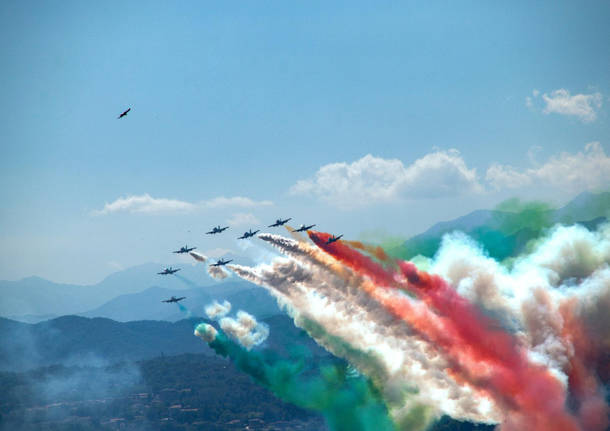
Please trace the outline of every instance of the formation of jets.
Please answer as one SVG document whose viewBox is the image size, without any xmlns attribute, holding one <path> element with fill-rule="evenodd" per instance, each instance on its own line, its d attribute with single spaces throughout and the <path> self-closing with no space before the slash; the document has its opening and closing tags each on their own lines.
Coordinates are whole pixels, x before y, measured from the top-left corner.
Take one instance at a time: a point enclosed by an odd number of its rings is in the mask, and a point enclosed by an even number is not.
<svg viewBox="0 0 610 431">
<path fill-rule="evenodd" d="M 233 261 L 233 259 L 226 259 L 222 258 L 209 265 L 212 267 L 219 267 L 224 266 Z M 206 232 L 206 234 L 213 235 L 221 233 L 229 228 L 229 226 L 222 227 L 219 225 Z M 250 229 L 244 233 L 236 239 L 247 239 L 256 235 L 261 230 L 254 230 Z M 279 227 L 284 225 L 289 222 L 293 218 L 282 219 L 280 218 L 267 227 Z M 181 268 L 172 268 L 171 266 L 156 274 L 163 275 L 169 275 L 178 272 Z M 305 232 L 316 226 L 315 224 L 309 225 L 300 224 L 302 225 L 298 228 L 291 231 L 294 232 Z M 196 247 L 189 247 L 185 245 L 178 250 L 172 252 L 178 254 L 188 253 L 196 249 Z M 166 303 L 177 303 L 186 298 L 172 296 L 171 298 L 160 301 Z M 338 236 L 332 235 L 327 240 L 325 244 L 331 244 L 340 240 L 343 236 L 343 234 Z M 119 118 L 126 116 L 130 109 L 128 109 L 119 116 Z"/>
<path fill-rule="evenodd" d="M 173 253 L 180 254 L 187 253 L 197 248 L 195 247 L 193 247 L 189 248 L 186 244 L 185 246 L 180 248 L 179 250 L 175 251 L 173 251 Z"/>
<path fill-rule="evenodd" d="M 250 229 L 249 231 L 245 232 L 242 236 L 237 238 L 238 239 L 245 239 L 249 238 L 253 236 L 257 233 L 259 232 L 259 230 L 253 231 Z"/>
<path fill-rule="evenodd" d="M 176 303 L 186 298 L 187 297 L 177 297 L 173 296 L 169 299 L 163 300 L 160 302 L 169 303 Z"/>
<path fill-rule="evenodd" d="M 213 235 L 221 233 L 229 228 L 229 226 L 223 227 L 219 225 L 205 233 L 209 235 Z M 163 275 L 170 275 L 180 271 L 180 268 L 175 268 L 170 267 L 166 268 L 156 274 Z M 284 225 L 292 219 L 292 218 L 283 219 L 279 218 L 273 223 L 267 227 L 279 227 Z M 188 253 L 196 249 L 196 247 L 189 247 L 186 245 L 177 250 L 173 251 L 173 253 L 180 254 Z M 245 239 L 250 238 L 257 234 L 260 230 L 253 231 L 250 229 L 237 239 Z M 222 258 L 209 266 L 218 267 L 223 266 L 233 261 L 232 259 L 226 260 Z M 307 226 L 303 224 L 298 228 L 291 231 L 294 232 L 305 232 L 317 225 L 313 224 Z M 177 303 L 186 298 L 172 296 L 171 298 L 161 301 L 165 303 Z M 334 236 L 333 234 L 326 242 L 326 244 L 330 244 L 340 240 L 344 235 Z M 126 116 L 131 110 L 131 106 L 118 116 L 117 119 L 120 119 Z"/>
<path fill-rule="evenodd" d="M 228 226 L 226 227 L 222 227 L 222 229 L 220 225 L 216 227 L 215 227 L 210 231 L 206 232 L 206 234 L 216 234 L 221 233 L 225 230 L 229 228 Z"/>
<path fill-rule="evenodd" d="M 173 269 L 171 266 L 168 268 L 166 268 L 162 271 L 157 273 L 157 274 L 162 275 L 168 275 L 173 274 L 181 270 L 180 269 L 180 268 Z"/>
</svg>

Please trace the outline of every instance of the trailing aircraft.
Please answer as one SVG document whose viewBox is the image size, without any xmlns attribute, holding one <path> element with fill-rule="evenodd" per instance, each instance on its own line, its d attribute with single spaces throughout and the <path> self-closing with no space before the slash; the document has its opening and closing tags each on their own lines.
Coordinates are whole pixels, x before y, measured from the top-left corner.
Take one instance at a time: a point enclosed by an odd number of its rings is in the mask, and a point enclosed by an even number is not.
<svg viewBox="0 0 610 431">
<path fill-rule="evenodd" d="M 158 272 L 157 274 L 162 275 L 168 275 L 173 274 L 176 272 L 180 271 L 180 268 L 173 269 L 171 266 L 169 268 L 165 268 L 162 272 Z"/>
<path fill-rule="evenodd" d="M 169 299 L 163 300 L 160 302 L 169 303 L 177 303 L 182 300 L 186 298 L 187 297 L 181 297 L 175 298 L 177 297 L 173 296 Z"/>
</svg>

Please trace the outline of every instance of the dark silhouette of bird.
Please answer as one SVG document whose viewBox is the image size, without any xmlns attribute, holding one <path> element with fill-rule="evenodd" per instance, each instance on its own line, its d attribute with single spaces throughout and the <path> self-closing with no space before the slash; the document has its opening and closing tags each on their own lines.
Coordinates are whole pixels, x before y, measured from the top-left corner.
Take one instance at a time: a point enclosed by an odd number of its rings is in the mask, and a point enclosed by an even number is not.
<svg viewBox="0 0 610 431">
<path fill-rule="evenodd" d="M 131 109 L 132 108 L 128 108 L 128 109 L 121 113 L 117 118 L 119 119 L 127 115 L 128 113 Z"/>
</svg>

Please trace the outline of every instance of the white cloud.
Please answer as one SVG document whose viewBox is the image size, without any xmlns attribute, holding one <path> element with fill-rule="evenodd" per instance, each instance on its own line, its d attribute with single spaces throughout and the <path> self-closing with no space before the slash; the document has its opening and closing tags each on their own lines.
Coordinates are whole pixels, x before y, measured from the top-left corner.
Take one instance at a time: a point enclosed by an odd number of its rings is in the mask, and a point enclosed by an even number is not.
<svg viewBox="0 0 610 431">
<path fill-rule="evenodd" d="M 161 198 L 154 198 L 147 194 L 132 196 L 118 198 L 114 202 L 105 204 L 103 210 L 94 211 L 95 214 L 101 215 L 119 212 L 142 213 L 184 212 L 192 211 L 196 206 L 191 203 L 177 200 Z"/>
<path fill-rule="evenodd" d="M 568 90 L 561 88 L 551 92 L 550 94 L 546 93 L 542 94 L 542 99 L 545 105 L 542 112 L 546 114 L 555 113 L 563 115 L 574 116 L 585 122 L 591 122 L 596 120 L 597 116 L 597 111 L 602 107 L 602 95 L 598 92 L 590 94 L 579 94 L 571 95 Z M 533 90 L 532 97 L 526 96 L 526 106 L 532 108 L 534 105 L 534 101 L 541 93 L 537 90 Z"/>
<path fill-rule="evenodd" d="M 255 201 L 249 198 L 240 196 L 227 198 L 228 197 L 219 197 L 206 201 L 201 202 L 200 205 L 209 208 L 236 207 L 242 207 L 246 208 L 262 206 L 270 206 L 274 203 L 268 200 L 259 201 Z"/>
<path fill-rule="evenodd" d="M 246 207 L 268 206 L 274 204 L 269 200 L 259 201 L 255 201 L 246 197 L 217 197 L 210 200 L 194 203 L 172 199 L 160 198 L 154 198 L 147 194 L 121 197 L 110 203 L 106 203 L 102 209 L 93 211 L 93 215 L 102 215 L 119 212 L 140 213 L 154 214 L 163 213 L 183 213 L 192 211 L 196 209 L 205 208 Z"/>
<path fill-rule="evenodd" d="M 351 208 L 381 202 L 387 202 L 403 199 L 442 197 L 465 193 L 483 191 L 478 181 L 475 169 L 469 169 L 457 150 L 431 152 L 406 167 L 399 159 L 384 159 L 368 155 L 350 164 L 343 162 L 322 166 L 312 178 L 298 181 L 290 190 L 292 194 L 307 194 L 316 196 L 340 207 Z"/>
<path fill-rule="evenodd" d="M 494 189 L 519 188 L 534 185 L 547 185 L 565 190 L 576 191 L 601 189 L 610 185 L 610 159 L 599 142 L 593 142 L 586 145 L 583 151 L 574 154 L 565 152 L 551 158 L 545 163 L 537 167 L 522 170 L 506 165 L 494 164 L 489 167 L 486 173 L 486 180 Z"/>
<path fill-rule="evenodd" d="M 228 221 L 228 225 L 232 226 L 257 225 L 261 223 L 257 217 L 250 213 L 237 213 L 232 215 Z"/>
</svg>

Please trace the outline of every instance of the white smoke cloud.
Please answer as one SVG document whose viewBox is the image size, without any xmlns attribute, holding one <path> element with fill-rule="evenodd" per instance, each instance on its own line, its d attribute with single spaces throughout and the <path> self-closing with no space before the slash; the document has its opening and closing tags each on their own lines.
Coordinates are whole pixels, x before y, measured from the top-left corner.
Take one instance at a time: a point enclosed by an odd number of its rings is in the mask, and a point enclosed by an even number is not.
<svg viewBox="0 0 610 431">
<path fill-rule="evenodd" d="M 231 303 L 225 300 L 221 305 L 218 301 L 214 300 L 213 302 L 205 307 L 204 310 L 206 314 L 210 319 L 215 320 L 223 317 L 230 312 L 231 308 Z"/>
<path fill-rule="evenodd" d="M 208 271 L 209 275 L 215 279 L 220 280 L 227 278 L 230 274 L 221 267 L 219 266 L 208 266 Z"/>
<path fill-rule="evenodd" d="M 255 317 L 240 309 L 237 313 L 236 318 L 227 317 L 223 317 L 219 322 L 221 329 L 228 335 L 238 341 L 240 345 L 249 350 L 253 347 L 262 343 L 266 340 L 269 334 L 269 330 L 267 325 L 257 321 Z"/>
</svg>

